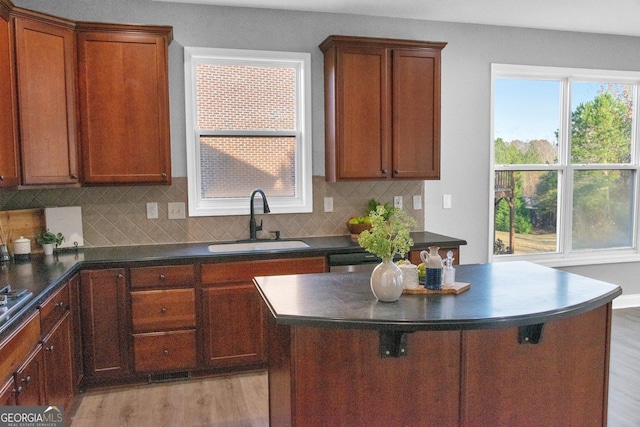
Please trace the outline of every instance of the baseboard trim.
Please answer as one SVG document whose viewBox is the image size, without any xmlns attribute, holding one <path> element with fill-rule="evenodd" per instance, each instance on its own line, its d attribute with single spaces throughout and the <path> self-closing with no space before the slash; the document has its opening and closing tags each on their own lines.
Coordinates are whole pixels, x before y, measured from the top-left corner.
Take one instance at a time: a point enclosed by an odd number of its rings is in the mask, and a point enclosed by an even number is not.
<svg viewBox="0 0 640 427">
<path fill-rule="evenodd" d="M 640 307 L 640 294 L 632 294 L 628 295 L 622 295 L 617 298 L 613 300 L 612 309 L 622 309 L 627 308 Z"/>
</svg>

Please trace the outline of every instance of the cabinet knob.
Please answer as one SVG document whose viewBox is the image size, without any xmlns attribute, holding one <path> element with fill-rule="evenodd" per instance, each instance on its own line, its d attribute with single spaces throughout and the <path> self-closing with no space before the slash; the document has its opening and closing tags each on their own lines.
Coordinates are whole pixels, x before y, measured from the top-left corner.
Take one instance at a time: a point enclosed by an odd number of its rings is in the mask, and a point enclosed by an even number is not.
<svg viewBox="0 0 640 427">
<path fill-rule="evenodd" d="M 49 352 L 53 352 L 54 350 L 54 345 L 52 345 L 50 346 L 45 348 L 46 351 Z"/>
<path fill-rule="evenodd" d="M 13 392 L 16 394 L 20 394 L 23 390 L 23 387 L 21 386 L 16 387 L 18 388 L 14 388 Z"/>
<path fill-rule="evenodd" d="M 167 308 L 165 307 L 161 307 L 160 311 L 163 315 L 164 314 L 167 312 Z"/>
<path fill-rule="evenodd" d="M 389 172 L 388 171 L 387 169 L 384 169 L 380 172 L 383 172 L 381 173 L 385 175 Z"/>
<path fill-rule="evenodd" d="M 65 306 L 65 302 L 63 301 L 61 301 L 55 304 L 55 306 L 59 308 L 64 308 Z"/>
<path fill-rule="evenodd" d="M 118 273 L 116 277 L 118 278 L 116 279 L 123 279 L 123 277 L 124 277 L 122 273 Z"/>
<path fill-rule="evenodd" d="M 4 176 L 2 175 L 0 175 L 0 181 L 4 181 Z"/>
<path fill-rule="evenodd" d="M 400 171 L 396 169 L 395 171 L 394 169 L 394 174 L 399 174 L 400 172 Z"/>
<path fill-rule="evenodd" d="M 72 174 L 70 175 L 71 179 L 77 179 L 78 177 L 78 175 L 76 174 Z"/>
<path fill-rule="evenodd" d="M 163 351 L 163 355 L 166 356 L 170 355 L 169 354 L 169 350 L 168 349 L 164 349 Z"/>
<path fill-rule="evenodd" d="M 31 381 L 31 377 L 29 376 L 25 377 L 27 378 L 22 378 L 21 381 L 22 383 L 29 384 Z"/>
<path fill-rule="evenodd" d="M 160 280 L 164 280 L 165 279 L 165 275 L 164 274 L 160 274 L 159 277 Z"/>
</svg>

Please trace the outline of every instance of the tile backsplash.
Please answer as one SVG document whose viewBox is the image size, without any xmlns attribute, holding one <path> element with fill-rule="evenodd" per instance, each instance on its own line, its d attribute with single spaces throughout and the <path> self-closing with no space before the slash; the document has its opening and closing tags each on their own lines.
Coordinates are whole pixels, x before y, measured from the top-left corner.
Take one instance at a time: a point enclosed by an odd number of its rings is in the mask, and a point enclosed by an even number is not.
<svg viewBox="0 0 640 427">
<path fill-rule="evenodd" d="M 174 176 L 172 186 L 120 186 L 0 191 L 0 210 L 6 210 L 69 206 L 78 206 L 82 208 L 84 240 L 86 247 L 94 247 L 222 241 L 248 238 L 249 215 L 209 217 L 189 217 L 177 220 L 168 220 L 167 207 L 168 202 L 184 202 L 187 206 L 187 178 Z M 423 181 L 374 181 L 329 183 L 320 175 L 313 178 L 313 198 L 314 212 L 306 214 L 258 214 L 257 219 L 263 219 L 264 231 L 258 237 L 270 237 L 268 231 L 280 230 L 282 238 L 348 234 L 345 223 L 351 216 L 363 214 L 368 201 L 373 198 L 381 202 L 393 204 L 393 196 L 403 196 L 404 210 L 417 220 L 416 230 L 424 230 L 424 210 L 414 210 L 412 200 L 414 195 L 423 195 L 424 186 Z M 159 218 L 150 220 L 146 218 L 146 202 L 158 202 Z M 333 197 L 334 211 L 329 213 L 324 212 L 324 197 Z"/>
</svg>

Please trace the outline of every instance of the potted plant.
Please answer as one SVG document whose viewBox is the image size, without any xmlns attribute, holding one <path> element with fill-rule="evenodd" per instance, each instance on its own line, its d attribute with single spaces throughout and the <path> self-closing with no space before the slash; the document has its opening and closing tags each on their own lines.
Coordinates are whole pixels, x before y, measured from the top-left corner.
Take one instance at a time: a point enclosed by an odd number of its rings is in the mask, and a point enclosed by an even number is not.
<svg viewBox="0 0 640 427">
<path fill-rule="evenodd" d="M 410 236 L 410 228 L 415 225 L 416 221 L 401 209 L 395 209 L 388 215 L 386 206 L 378 205 L 375 211 L 370 212 L 371 229 L 363 231 L 358 238 L 359 245 L 367 251 L 379 257 L 383 260 L 372 272 L 370 283 L 372 291 L 378 300 L 388 302 L 396 301 L 402 293 L 403 286 L 402 279 L 402 271 L 393 261 L 394 256 L 398 254 L 403 257 L 410 249 L 413 244 L 413 240 Z"/>
<path fill-rule="evenodd" d="M 64 236 L 60 233 L 55 234 L 47 230 L 42 230 L 36 239 L 37 243 L 41 245 L 43 249 L 45 255 L 50 255 L 53 253 L 54 247 L 57 248 L 64 240 Z"/>
<path fill-rule="evenodd" d="M 356 216 L 351 217 L 348 221 L 347 226 L 348 229 L 352 235 L 353 241 L 357 242 L 358 236 L 362 231 L 371 229 L 371 222 L 370 213 L 376 211 L 379 205 L 384 208 L 382 215 L 385 220 L 389 219 L 390 215 L 394 212 L 395 208 L 390 206 L 388 203 L 382 204 L 373 199 L 368 202 L 364 215 Z"/>
</svg>

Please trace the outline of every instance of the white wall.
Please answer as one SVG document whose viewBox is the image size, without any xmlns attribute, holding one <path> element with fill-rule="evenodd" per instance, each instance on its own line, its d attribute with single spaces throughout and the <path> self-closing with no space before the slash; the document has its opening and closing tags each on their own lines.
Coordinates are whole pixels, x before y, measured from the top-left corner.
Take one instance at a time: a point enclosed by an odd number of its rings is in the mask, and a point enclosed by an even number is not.
<svg viewBox="0 0 640 427">
<path fill-rule="evenodd" d="M 170 86 L 173 176 L 186 176 L 183 64 L 182 47 L 189 46 L 278 50 L 310 52 L 312 56 L 313 92 L 313 175 L 324 175 L 324 139 L 322 57 L 318 45 L 330 34 L 416 39 L 448 42 L 442 56 L 442 177 L 440 181 L 427 182 L 425 196 L 426 230 L 467 239 L 468 245 L 462 248 L 462 258 L 465 263 L 480 263 L 488 260 L 488 247 L 490 154 L 490 66 L 492 62 L 505 63 L 640 71 L 640 38 L 423 21 L 359 16 L 236 8 L 156 2 L 148 0 L 67 0 L 54 2 L 50 0 L 15 0 L 16 5 L 78 20 L 171 25 L 174 29 L 174 41 L 170 48 Z M 596 267 L 574 267 L 567 270 L 586 275 L 595 275 L 623 286 L 625 293 L 640 293 L 638 280 L 639 262 Z M 441 208 L 442 194 L 452 194 L 453 206 L 449 211 Z"/>
</svg>

